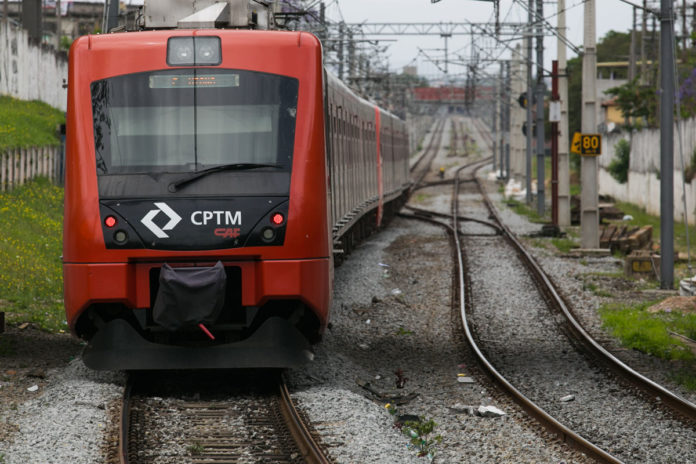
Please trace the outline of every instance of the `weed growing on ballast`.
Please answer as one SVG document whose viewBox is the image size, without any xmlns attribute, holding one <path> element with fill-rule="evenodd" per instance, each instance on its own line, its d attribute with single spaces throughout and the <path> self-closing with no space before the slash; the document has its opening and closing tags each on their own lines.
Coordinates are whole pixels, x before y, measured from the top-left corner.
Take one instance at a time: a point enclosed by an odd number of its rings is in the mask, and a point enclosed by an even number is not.
<svg viewBox="0 0 696 464">
<path fill-rule="evenodd" d="M 437 446 L 442 442 L 442 436 L 438 434 L 433 436 L 436 425 L 433 419 L 427 419 L 421 416 L 417 416 L 417 419 L 410 419 L 416 416 L 406 416 L 400 415 L 397 406 L 389 403 L 384 406 L 390 414 L 394 417 L 394 426 L 400 430 L 409 440 L 408 448 L 416 452 L 419 457 L 424 457 L 433 462 L 437 450 Z"/>
</svg>

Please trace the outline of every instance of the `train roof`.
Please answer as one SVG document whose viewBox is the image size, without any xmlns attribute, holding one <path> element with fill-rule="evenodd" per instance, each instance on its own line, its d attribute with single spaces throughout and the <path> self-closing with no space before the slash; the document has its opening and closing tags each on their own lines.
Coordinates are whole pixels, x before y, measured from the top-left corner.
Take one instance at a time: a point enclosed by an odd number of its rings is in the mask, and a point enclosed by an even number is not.
<svg viewBox="0 0 696 464">
<path fill-rule="evenodd" d="M 346 83 L 341 80 L 334 74 L 329 70 L 325 68 L 326 75 L 328 80 L 333 84 L 337 86 L 346 92 L 352 95 L 361 103 L 366 104 L 374 108 L 378 108 L 382 114 L 388 117 L 391 117 L 397 120 L 403 120 L 397 116 L 389 111 L 383 108 L 378 106 L 376 102 L 367 99 L 359 95 L 350 88 Z"/>
</svg>

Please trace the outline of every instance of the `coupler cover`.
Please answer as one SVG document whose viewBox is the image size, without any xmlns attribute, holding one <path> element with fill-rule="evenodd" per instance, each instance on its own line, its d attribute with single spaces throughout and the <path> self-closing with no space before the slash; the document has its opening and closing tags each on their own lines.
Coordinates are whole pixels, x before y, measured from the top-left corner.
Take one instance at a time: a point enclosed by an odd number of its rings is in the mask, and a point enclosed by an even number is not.
<svg viewBox="0 0 696 464">
<path fill-rule="evenodd" d="M 173 268 L 165 263 L 160 270 L 159 287 L 153 309 L 153 316 L 154 322 L 170 331 L 177 331 L 183 329 L 195 327 L 199 324 L 213 324 L 217 319 L 224 305 L 226 285 L 226 274 L 223 264 L 218 261 L 213 267 L 187 267 Z"/>
</svg>

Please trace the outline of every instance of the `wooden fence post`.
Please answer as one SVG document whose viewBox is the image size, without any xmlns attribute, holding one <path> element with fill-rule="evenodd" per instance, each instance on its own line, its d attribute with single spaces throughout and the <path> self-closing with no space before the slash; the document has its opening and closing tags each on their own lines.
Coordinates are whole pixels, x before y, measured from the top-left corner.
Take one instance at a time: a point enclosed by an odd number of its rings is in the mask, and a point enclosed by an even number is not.
<svg viewBox="0 0 696 464">
<path fill-rule="evenodd" d="M 6 167 L 7 161 L 6 161 L 8 156 L 7 152 L 2 152 L 4 153 L 0 153 L 0 191 L 5 191 L 6 173 Z"/>
</svg>

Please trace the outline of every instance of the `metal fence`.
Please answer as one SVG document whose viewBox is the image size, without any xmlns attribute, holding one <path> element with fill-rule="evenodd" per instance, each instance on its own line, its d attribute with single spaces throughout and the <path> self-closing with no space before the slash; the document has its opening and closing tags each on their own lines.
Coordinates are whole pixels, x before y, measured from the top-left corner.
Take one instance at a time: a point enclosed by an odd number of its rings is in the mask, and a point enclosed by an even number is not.
<svg viewBox="0 0 696 464">
<path fill-rule="evenodd" d="M 63 146 L 49 146 L 47 147 L 35 147 L 23 149 L 14 149 L 0 153 L 0 191 L 9 191 L 37 177 L 45 177 L 62 186 L 64 177 L 64 153 Z"/>
</svg>

